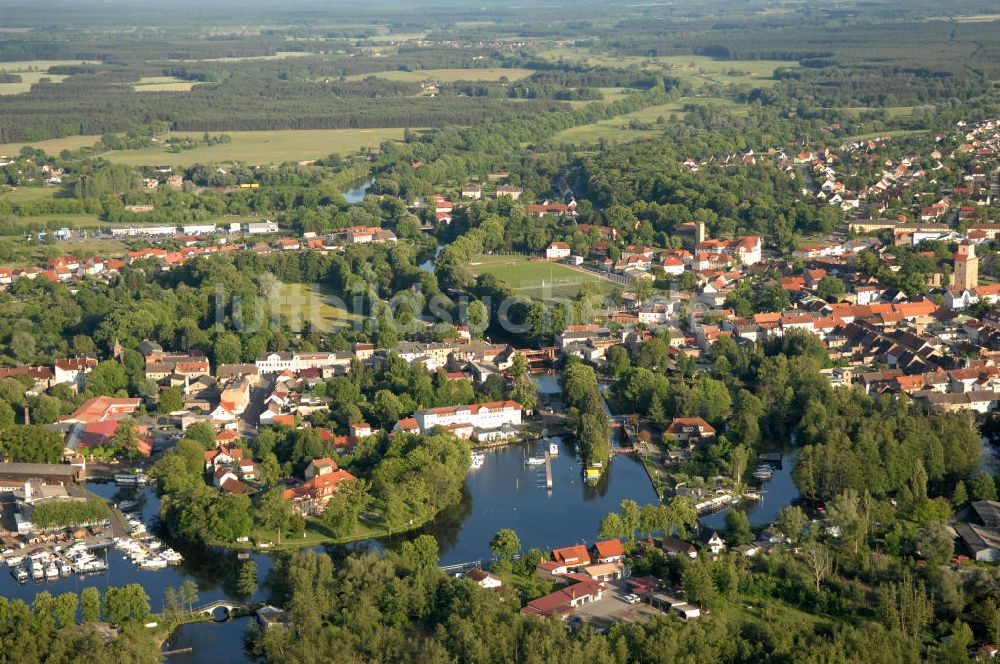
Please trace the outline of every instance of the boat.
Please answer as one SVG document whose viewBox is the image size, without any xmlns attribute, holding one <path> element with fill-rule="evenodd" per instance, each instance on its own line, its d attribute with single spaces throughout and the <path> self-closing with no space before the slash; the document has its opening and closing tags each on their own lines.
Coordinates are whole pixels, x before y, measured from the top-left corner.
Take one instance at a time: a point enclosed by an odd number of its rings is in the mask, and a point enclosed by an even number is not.
<svg viewBox="0 0 1000 664">
<path fill-rule="evenodd" d="M 65 561 L 60 561 L 59 566 L 59 570 L 61 575 L 68 576 L 72 573 L 72 569 L 69 563 Z"/>
<path fill-rule="evenodd" d="M 558 443 L 554 442 L 549 442 L 549 451 L 550 455 L 557 456 L 559 453 Z"/>
<path fill-rule="evenodd" d="M 486 457 L 484 453 L 480 452 L 473 452 L 471 459 L 471 468 L 476 469 L 480 468 L 484 465 Z"/>
<path fill-rule="evenodd" d="M 21 565 L 22 562 L 24 562 L 24 556 L 15 556 L 7 559 L 6 562 L 8 567 L 15 568 Z"/>
<path fill-rule="evenodd" d="M 39 581 L 44 578 L 44 570 L 40 565 L 34 564 L 31 567 L 31 575 L 34 580 Z"/>
<path fill-rule="evenodd" d="M 114 479 L 116 484 L 126 486 L 145 486 L 147 482 L 147 477 L 142 472 L 138 472 L 134 473 L 119 473 L 115 474 Z"/>
<path fill-rule="evenodd" d="M 177 552 L 170 548 L 166 548 L 161 554 L 161 555 L 168 563 L 173 564 L 179 563 L 183 561 L 183 557 Z"/>
<path fill-rule="evenodd" d="M 760 465 L 753 473 L 753 478 L 760 480 L 768 480 L 772 478 L 774 474 L 774 470 L 770 466 L 766 465 Z"/>
<path fill-rule="evenodd" d="M 524 462 L 528 465 L 545 465 L 545 457 L 543 456 L 541 457 L 528 457 Z"/>
<path fill-rule="evenodd" d="M 128 512 L 136 510 L 140 506 L 140 502 L 137 500 L 126 500 L 118 503 L 118 509 L 123 512 Z"/>
<path fill-rule="evenodd" d="M 166 560 L 160 557 L 151 557 L 141 561 L 139 564 L 140 568 L 145 569 L 160 569 L 165 568 L 168 564 Z"/>
<path fill-rule="evenodd" d="M 58 578 L 59 574 L 59 571 L 55 563 L 56 562 L 51 562 L 45 567 L 44 574 L 47 579 L 51 579 Z"/>
<path fill-rule="evenodd" d="M 17 567 L 13 568 L 12 573 L 14 575 L 18 582 L 23 583 L 28 579 L 29 574 L 27 570 L 22 566 Z"/>
</svg>

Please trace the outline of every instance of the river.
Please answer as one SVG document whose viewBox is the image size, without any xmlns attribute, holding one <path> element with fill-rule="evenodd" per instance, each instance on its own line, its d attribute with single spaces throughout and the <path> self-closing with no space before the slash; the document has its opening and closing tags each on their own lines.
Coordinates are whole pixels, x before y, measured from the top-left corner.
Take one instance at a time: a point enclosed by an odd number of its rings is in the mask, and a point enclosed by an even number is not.
<svg viewBox="0 0 1000 664">
<path fill-rule="evenodd" d="M 362 202 L 367 191 L 374 183 L 374 179 L 368 179 L 357 186 L 342 193 L 342 195 L 346 202 L 350 204 L 356 204 Z"/>
</svg>

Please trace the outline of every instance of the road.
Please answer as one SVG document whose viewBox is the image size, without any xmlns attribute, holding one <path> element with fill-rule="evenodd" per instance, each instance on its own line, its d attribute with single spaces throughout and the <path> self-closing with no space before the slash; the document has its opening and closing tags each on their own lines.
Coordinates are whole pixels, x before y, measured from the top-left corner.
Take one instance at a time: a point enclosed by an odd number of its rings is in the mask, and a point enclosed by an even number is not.
<svg viewBox="0 0 1000 664">
<path fill-rule="evenodd" d="M 257 434 L 257 426 L 260 414 L 264 408 L 264 401 L 271 390 L 273 382 L 271 378 L 262 376 L 257 386 L 252 388 L 250 402 L 245 410 L 238 419 L 238 429 L 241 437 L 251 439 L 255 438 Z"/>
</svg>

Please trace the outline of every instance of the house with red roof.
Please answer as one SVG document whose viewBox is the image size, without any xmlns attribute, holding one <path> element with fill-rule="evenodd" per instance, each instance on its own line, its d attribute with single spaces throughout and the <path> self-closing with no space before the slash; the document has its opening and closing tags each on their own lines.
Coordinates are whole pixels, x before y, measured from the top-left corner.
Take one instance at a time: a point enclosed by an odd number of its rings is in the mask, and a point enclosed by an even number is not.
<svg viewBox="0 0 1000 664">
<path fill-rule="evenodd" d="M 614 539 L 609 540 L 602 540 L 595 543 L 593 549 L 593 558 L 595 562 L 599 564 L 619 562 L 623 560 L 625 554 L 623 546 L 620 540 Z"/>
<path fill-rule="evenodd" d="M 679 418 L 672 420 L 663 433 L 664 437 L 670 437 L 676 442 L 693 447 L 702 442 L 709 442 L 715 438 L 716 430 L 701 417 Z"/>
<path fill-rule="evenodd" d="M 320 514 L 324 512 L 328 503 L 342 483 L 357 479 L 347 471 L 338 468 L 336 462 L 328 458 L 311 461 L 307 468 L 305 474 L 308 479 L 302 483 L 291 486 L 284 491 L 284 497 L 292 501 L 295 510 L 304 515 L 311 515 Z"/>
<path fill-rule="evenodd" d="M 556 616 L 563 618 L 574 613 L 576 608 L 584 604 L 601 599 L 606 588 L 603 584 L 584 577 L 569 585 L 544 596 L 528 602 L 526 606 L 521 609 L 522 614 L 537 616 Z"/>
</svg>

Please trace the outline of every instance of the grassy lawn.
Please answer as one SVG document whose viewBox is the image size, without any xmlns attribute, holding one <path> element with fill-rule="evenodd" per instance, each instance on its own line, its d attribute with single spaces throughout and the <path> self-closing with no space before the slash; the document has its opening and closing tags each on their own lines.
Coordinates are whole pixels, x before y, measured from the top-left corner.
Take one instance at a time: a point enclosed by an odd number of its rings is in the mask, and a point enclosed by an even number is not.
<svg viewBox="0 0 1000 664">
<path fill-rule="evenodd" d="M 64 242 L 59 242 L 53 245 L 16 245 L 16 255 L 9 261 L 0 262 L 0 267 L 22 266 L 26 264 L 40 264 L 48 259 L 56 256 L 70 254 L 82 257 L 93 256 L 99 256 L 105 258 L 118 258 L 124 255 L 128 250 L 125 244 L 118 240 L 106 239 L 89 239 L 83 240 L 75 240 Z"/>
<path fill-rule="evenodd" d="M 272 310 L 276 309 L 281 316 L 287 317 L 291 329 L 297 332 L 301 330 L 303 321 L 309 321 L 322 332 L 329 332 L 347 325 L 358 318 L 355 314 L 334 304 L 331 294 L 322 285 L 299 284 L 282 284 L 277 303 L 271 303 Z"/>
<path fill-rule="evenodd" d="M 402 140 L 404 128 L 380 128 L 374 129 L 240 131 L 222 132 L 233 138 L 229 144 L 205 145 L 175 153 L 161 148 L 148 148 L 137 150 L 113 151 L 104 155 L 109 161 L 136 166 L 169 164 L 173 166 L 187 167 L 196 163 L 242 161 L 253 163 L 278 163 L 322 158 L 334 153 L 344 154 L 366 148 L 371 143 L 374 147 L 387 140 Z M 200 140 L 203 134 L 179 132 L 166 135 Z"/>
<path fill-rule="evenodd" d="M 362 80 L 370 76 L 396 81 L 413 82 L 433 81 L 445 83 L 459 81 L 496 81 L 504 77 L 512 81 L 524 79 L 534 73 L 533 70 L 518 68 L 456 68 L 454 69 L 435 69 L 412 71 L 401 71 L 397 70 L 349 76 L 346 80 Z"/>
<path fill-rule="evenodd" d="M 180 91 L 189 91 L 195 85 L 195 81 L 187 81 L 173 77 L 167 76 L 160 76 L 156 77 L 143 77 L 137 82 L 132 84 L 132 88 L 136 91 L 141 92 Z"/>
<path fill-rule="evenodd" d="M 489 273 L 494 275 L 518 291 L 522 295 L 536 299 L 572 298 L 576 296 L 584 283 L 596 283 L 602 292 L 609 293 L 615 287 L 612 283 L 595 275 L 576 270 L 562 264 L 544 261 L 529 261 L 527 257 L 513 256 L 481 256 L 469 264 L 475 274 Z"/>
<path fill-rule="evenodd" d="M 712 615 L 719 615 L 729 620 L 744 620 L 763 625 L 777 622 L 804 627 L 815 628 L 826 622 L 823 616 L 807 613 L 789 605 L 782 601 L 774 598 L 762 598 L 755 597 L 742 599 L 737 603 L 731 603 L 721 598 L 717 599 L 717 605 L 712 610 Z"/>
<path fill-rule="evenodd" d="M 906 106 L 896 106 L 894 107 L 841 107 L 837 110 L 855 114 L 880 110 L 884 110 L 890 119 L 909 116 L 912 114 L 914 107 Z"/>
<path fill-rule="evenodd" d="M 23 146 L 30 146 L 42 150 L 51 155 L 57 155 L 63 150 L 76 150 L 81 148 L 94 146 L 99 141 L 101 137 L 97 135 L 77 135 L 66 137 L 30 142 L 0 144 L 0 155 L 17 155 Z"/>
<path fill-rule="evenodd" d="M 0 193 L 0 198 L 15 203 L 19 203 L 32 202 L 54 198 L 59 191 L 59 187 L 46 185 L 42 186 L 21 187 Z"/>
<path fill-rule="evenodd" d="M 30 217 L 19 217 L 13 220 L 20 225 L 27 226 L 33 224 L 48 224 L 49 222 L 72 229 L 108 228 L 114 224 L 107 221 L 101 220 L 95 215 L 84 214 L 47 214 Z"/>
</svg>

